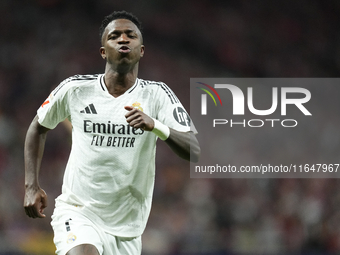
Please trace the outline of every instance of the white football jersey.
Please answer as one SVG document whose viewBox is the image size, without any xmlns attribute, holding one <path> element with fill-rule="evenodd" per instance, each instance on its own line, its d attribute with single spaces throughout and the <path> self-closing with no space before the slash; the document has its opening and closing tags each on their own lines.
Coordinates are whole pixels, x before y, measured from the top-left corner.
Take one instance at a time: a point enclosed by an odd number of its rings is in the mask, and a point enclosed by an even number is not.
<svg viewBox="0 0 340 255">
<path fill-rule="evenodd" d="M 126 111 L 123 106 L 131 106 L 135 107 L 169 127 L 179 131 L 196 131 L 186 111 L 171 89 L 163 83 L 137 79 L 134 85 L 122 95 L 116 98 L 109 94 L 104 83 L 104 74 L 98 75 L 77 75 L 64 80 L 50 95 L 38 110 L 39 123 L 43 126 L 52 129 L 59 123 L 67 118 L 72 122 L 72 148 L 65 172 L 62 189 L 62 193 L 57 199 L 57 203 L 65 203 L 75 206 L 100 226 L 107 232 L 117 236 L 133 237 L 141 235 L 144 230 L 150 211 L 154 185 L 155 169 L 155 153 L 157 136 L 153 133 L 130 127 L 125 118 Z"/>
</svg>

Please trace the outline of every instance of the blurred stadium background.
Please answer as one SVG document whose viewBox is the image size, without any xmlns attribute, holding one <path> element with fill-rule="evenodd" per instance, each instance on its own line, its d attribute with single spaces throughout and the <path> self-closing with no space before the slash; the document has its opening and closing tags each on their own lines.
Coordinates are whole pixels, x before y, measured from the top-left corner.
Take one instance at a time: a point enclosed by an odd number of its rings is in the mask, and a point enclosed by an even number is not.
<svg viewBox="0 0 340 255">
<path fill-rule="evenodd" d="M 26 131 L 37 109 L 55 86 L 64 79 L 75 74 L 103 73 L 104 63 L 99 54 L 100 44 L 98 30 L 102 18 L 113 11 L 124 9 L 137 15 L 143 23 L 146 53 L 141 62 L 139 77 L 147 79 L 164 81 L 173 89 L 185 106 L 189 110 L 189 77 L 338 77 L 340 66 L 340 0 L 278 0 L 227 0 L 148 1 L 76 0 L 1 0 L 0 7 L 0 254 L 24 255 L 29 254 L 54 254 L 52 230 L 49 224 L 55 198 L 60 193 L 63 171 L 67 160 L 71 142 L 70 136 L 64 126 L 60 125 L 53 131 L 49 133 L 41 173 L 40 183 L 50 197 L 46 220 L 35 220 L 27 218 L 22 207 L 24 190 L 23 145 Z M 340 254 L 340 180 L 333 179 L 189 179 L 189 163 L 177 158 L 164 144 L 159 143 L 157 158 L 157 168 L 153 207 L 148 225 L 143 238 L 143 255 L 153 255 L 208 254 L 212 255 L 235 254 Z M 339 153 L 340 136 L 330 137 L 327 133 L 327 129 L 338 130 L 338 119 L 326 124 L 319 138 L 324 148 L 332 153 Z M 282 147 L 282 157 L 286 151 Z"/>
</svg>

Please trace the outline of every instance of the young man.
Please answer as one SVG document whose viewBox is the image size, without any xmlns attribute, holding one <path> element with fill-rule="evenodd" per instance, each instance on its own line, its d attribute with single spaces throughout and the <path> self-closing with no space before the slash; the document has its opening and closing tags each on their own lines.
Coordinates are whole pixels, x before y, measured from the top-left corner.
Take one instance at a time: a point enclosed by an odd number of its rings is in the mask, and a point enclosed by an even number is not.
<svg viewBox="0 0 340 255">
<path fill-rule="evenodd" d="M 148 81 L 137 78 L 139 60 L 145 54 L 140 23 L 136 17 L 129 13 L 123 11 L 112 13 L 103 20 L 100 31 L 102 44 L 100 54 L 106 61 L 105 73 L 98 75 L 76 75 L 65 80 L 53 91 L 39 109 L 27 132 L 25 147 L 25 194 L 24 205 L 27 216 L 34 218 L 45 218 L 43 212 L 47 205 L 47 195 L 39 185 L 38 177 L 47 131 L 56 127 L 58 123 L 67 118 L 72 122 L 72 148 L 65 172 L 61 195 L 57 198 L 51 224 L 55 233 L 54 241 L 59 255 L 102 254 L 106 255 L 117 254 L 141 254 L 141 238 L 150 212 L 155 172 L 155 155 L 156 141 L 158 137 L 166 142 L 176 154 L 185 159 L 195 161 L 199 158 L 200 150 L 190 118 L 173 92 L 164 83 Z"/>
</svg>

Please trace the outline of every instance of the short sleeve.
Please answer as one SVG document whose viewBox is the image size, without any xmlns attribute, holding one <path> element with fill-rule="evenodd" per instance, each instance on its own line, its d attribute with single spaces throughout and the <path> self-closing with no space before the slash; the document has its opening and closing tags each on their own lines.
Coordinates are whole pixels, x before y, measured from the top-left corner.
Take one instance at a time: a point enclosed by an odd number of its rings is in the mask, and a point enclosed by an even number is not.
<svg viewBox="0 0 340 255">
<path fill-rule="evenodd" d="M 158 104 L 157 109 L 157 115 L 156 119 L 169 127 L 178 131 L 185 132 L 191 131 L 197 133 L 196 129 L 189 115 L 173 91 L 165 84 L 162 82 L 158 89 L 156 97 Z"/>
<path fill-rule="evenodd" d="M 51 129 L 55 128 L 58 124 L 66 119 L 70 115 L 69 106 L 69 100 L 70 88 L 68 80 L 65 80 L 56 87 L 49 96 L 40 107 L 37 112 L 38 118 L 39 123 L 43 126 Z"/>
</svg>

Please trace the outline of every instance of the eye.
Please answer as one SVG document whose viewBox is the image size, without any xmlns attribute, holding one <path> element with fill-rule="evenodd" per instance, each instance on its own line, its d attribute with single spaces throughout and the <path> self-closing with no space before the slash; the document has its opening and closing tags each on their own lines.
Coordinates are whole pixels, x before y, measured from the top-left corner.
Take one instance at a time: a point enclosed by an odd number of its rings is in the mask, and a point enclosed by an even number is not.
<svg viewBox="0 0 340 255">
<path fill-rule="evenodd" d="M 118 38 L 119 36 L 119 34 L 115 32 L 111 33 L 108 35 L 108 40 L 114 40 Z"/>
<path fill-rule="evenodd" d="M 108 39 L 110 40 L 114 40 L 117 39 L 117 35 L 111 35 L 111 37 L 110 35 Z"/>
<path fill-rule="evenodd" d="M 128 37 L 132 39 L 134 39 L 138 37 L 134 34 L 128 34 Z"/>
</svg>

